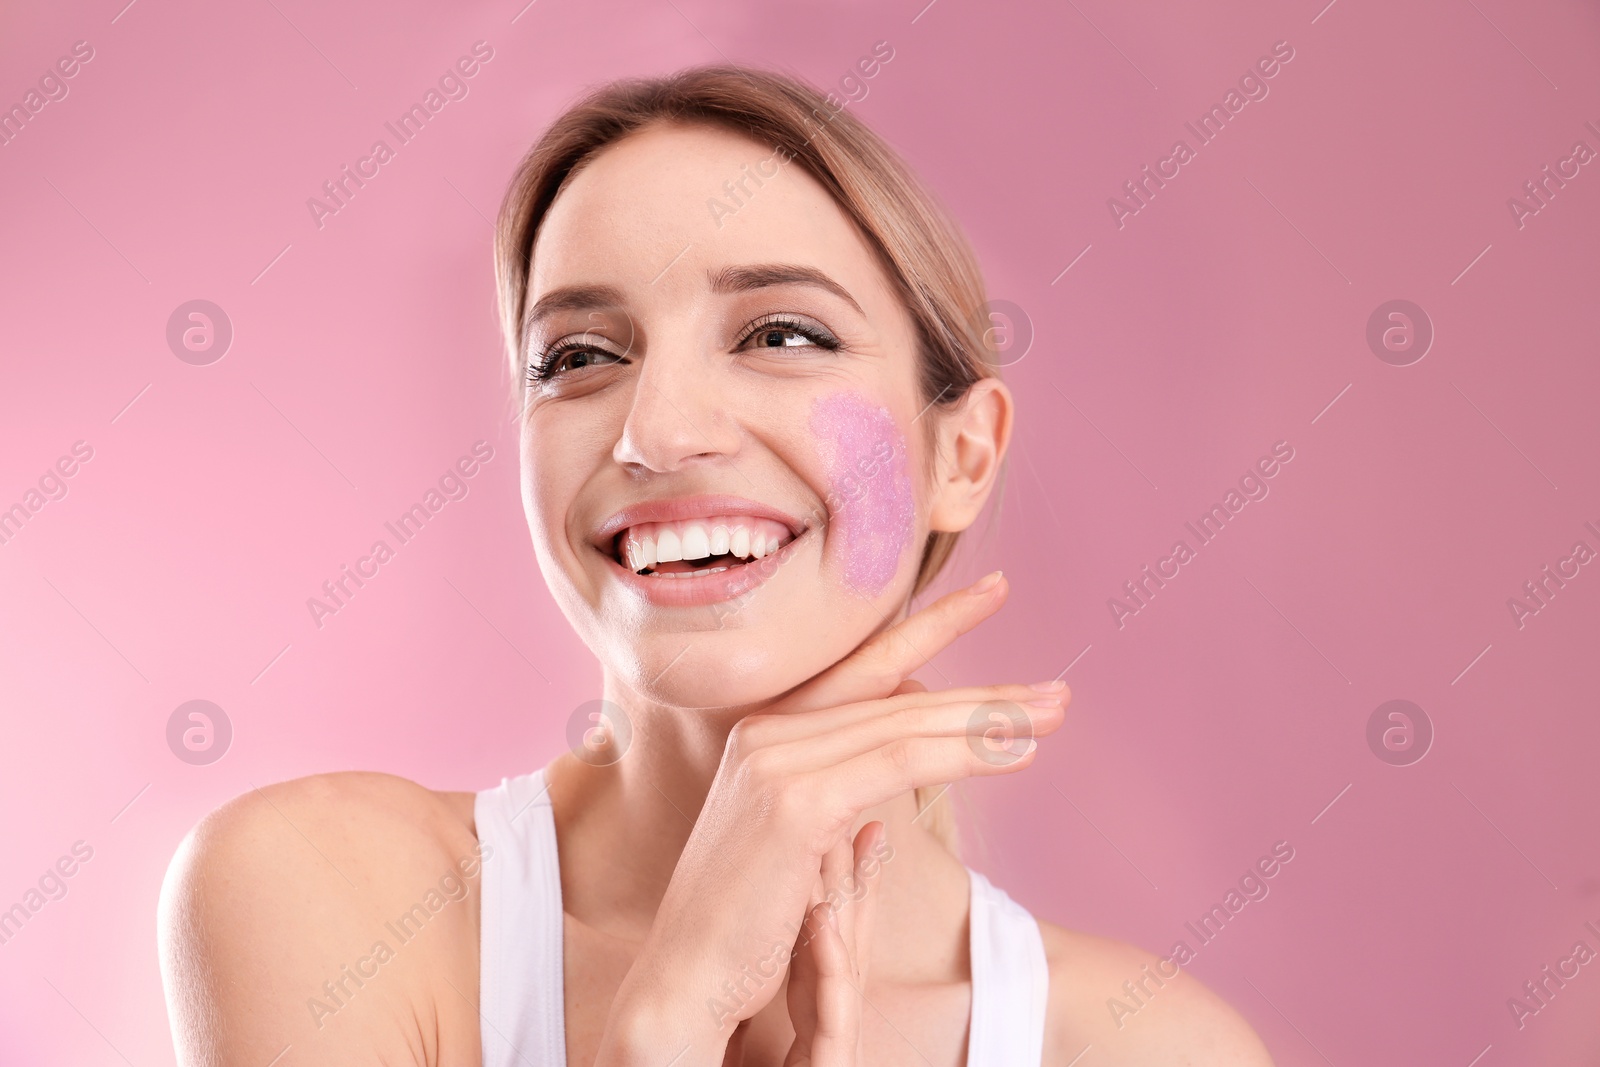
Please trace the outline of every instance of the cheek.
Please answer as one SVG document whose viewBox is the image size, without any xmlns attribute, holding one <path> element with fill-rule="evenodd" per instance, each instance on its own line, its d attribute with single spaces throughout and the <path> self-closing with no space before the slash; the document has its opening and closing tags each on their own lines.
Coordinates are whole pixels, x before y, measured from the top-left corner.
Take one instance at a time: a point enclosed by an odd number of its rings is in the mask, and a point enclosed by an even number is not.
<svg viewBox="0 0 1600 1067">
<path fill-rule="evenodd" d="M 913 537 L 915 512 L 906 441 L 887 409 L 875 406 L 856 393 L 842 392 L 819 398 L 812 407 L 810 430 L 823 444 L 828 459 L 829 485 L 827 504 L 830 525 L 828 543 L 842 560 L 845 580 L 858 594 L 871 597 L 882 593 L 897 573 L 901 557 Z"/>
<path fill-rule="evenodd" d="M 556 552 L 559 542 L 570 539 L 566 527 L 575 486 L 567 483 L 573 471 L 579 467 L 578 456 L 560 453 L 560 441 L 546 432 L 524 436 L 521 466 L 521 488 L 525 516 L 536 547 L 544 556 Z"/>
</svg>

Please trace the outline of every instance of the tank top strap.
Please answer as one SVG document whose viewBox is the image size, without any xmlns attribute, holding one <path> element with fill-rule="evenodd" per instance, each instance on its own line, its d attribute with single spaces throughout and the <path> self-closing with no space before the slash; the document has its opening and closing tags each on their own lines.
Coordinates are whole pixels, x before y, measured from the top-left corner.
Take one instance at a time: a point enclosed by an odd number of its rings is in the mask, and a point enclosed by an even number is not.
<svg viewBox="0 0 1600 1067">
<path fill-rule="evenodd" d="M 967 1067 L 1037 1067 L 1041 1065 L 1049 972 L 1040 930 L 1033 916 L 983 875 L 968 868 L 971 883 L 970 944 L 972 998 Z"/>
<path fill-rule="evenodd" d="M 566 1067 L 563 982 L 563 910 L 554 820 L 543 769 L 527 775 L 503 780 L 499 786 L 476 793 L 474 809 L 479 842 L 490 847 L 481 868 L 480 1007 L 484 1067 Z"/>
<path fill-rule="evenodd" d="M 480 1008 L 484 1067 L 565 1067 L 563 916 L 559 862 L 552 807 L 542 769 L 477 793 L 474 806 L 477 835 L 485 850 L 481 869 Z M 1032 915 L 979 873 L 968 868 L 971 890 L 969 932 L 972 998 L 967 1067 L 1035 1067 L 1041 1063 L 1049 971 L 1038 926 Z"/>
</svg>

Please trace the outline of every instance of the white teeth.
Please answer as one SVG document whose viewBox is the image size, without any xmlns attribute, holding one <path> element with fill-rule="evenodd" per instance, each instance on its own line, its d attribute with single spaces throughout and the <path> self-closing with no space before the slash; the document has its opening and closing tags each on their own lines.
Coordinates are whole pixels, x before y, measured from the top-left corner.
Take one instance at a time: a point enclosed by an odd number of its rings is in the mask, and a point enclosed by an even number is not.
<svg viewBox="0 0 1600 1067">
<path fill-rule="evenodd" d="M 681 560 L 684 558 L 681 541 L 678 533 L 668 528 L 662 527 L 657 534 L 657 563 L 661 563 Z"/>
<path fill-rule="evenodd" d="M 706 561 L 713 557 L 731 556 L 740 561 L 758 560 L 778 552 L 791 537 L 783 524 L 770 519 L 740 516 L 709 516 L 703 519 L 656 523 L 641 523 L 627 530 L 622 536 L 618 551 L 620 562 L 637 574 L 659 564 L 677 561 Z M 678 573 L 705 575 L 726 568 L 702 566 L 692 571 L 686 570 Z"/>
<path fill-rule="evenodd" d="M 707 527 L 702 524 L 696 523 L 691 525 L 683 532 L 681 542 L 682 559 L 687 560 L 693 560 L 705 558 L 711 556 L 710 542 Z"/>
<path fill-rule="evenodd" d="M 629 568 L 636 573 L 656 563 L 656 545 L 655 538 L 649 535 L 630 534 L 624 542 L 625 556 Z"/>
</svg>

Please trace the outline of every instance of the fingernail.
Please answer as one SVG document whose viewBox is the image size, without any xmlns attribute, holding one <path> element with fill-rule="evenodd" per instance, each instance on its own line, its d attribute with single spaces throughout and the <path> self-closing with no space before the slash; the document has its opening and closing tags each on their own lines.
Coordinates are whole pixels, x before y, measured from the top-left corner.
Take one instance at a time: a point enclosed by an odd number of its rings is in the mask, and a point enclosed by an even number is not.
<svg viewBox="0 0 1600 1067">
<path fill-rule="evenodd" d="M 1057 693 L 1062 691 L 1066 688 L 1066 684 L 1064 680 L 1057 679 L 1052 681 L 1034 683 L 1029 687 L 1036 691 L 1050 693 Z"/>
<path fill-rule="evenodd" d="M 990 591 L 998 584 L 1003 572 L 996 570 L 982 578 L 971 587 L 970 592 L 974 594 L 981 594 Z"/>
<path fill-rule="evenodd" d="M 1028 706 L 1043 708 L 1057 708 L 1061 706 L 1062 701 L 1060 695 L 1056 696 L 1045 696 L 1034 700 L 1028 701 Z"/>
</svg>

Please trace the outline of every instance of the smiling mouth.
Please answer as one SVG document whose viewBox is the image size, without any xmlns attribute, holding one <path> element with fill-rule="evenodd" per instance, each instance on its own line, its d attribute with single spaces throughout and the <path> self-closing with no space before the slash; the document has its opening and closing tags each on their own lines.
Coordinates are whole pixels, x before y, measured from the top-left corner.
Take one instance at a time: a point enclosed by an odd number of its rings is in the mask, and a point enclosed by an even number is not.
<svg viewBox="0 0 1600 1067">
<path fill-rule="evenodd" d="M 777 553 L 798 536 L 781 522 L 740 514 L 682 521 L 642 523 L 621 531 L 612 542 L 612 557 L 625 569 L 643 578 L 690 579 L 728 572 Z"/>
</svg>

